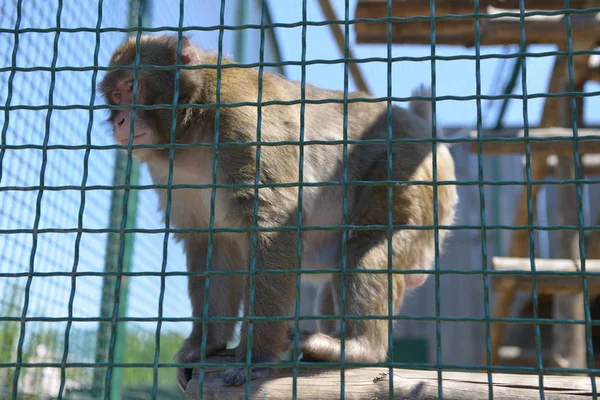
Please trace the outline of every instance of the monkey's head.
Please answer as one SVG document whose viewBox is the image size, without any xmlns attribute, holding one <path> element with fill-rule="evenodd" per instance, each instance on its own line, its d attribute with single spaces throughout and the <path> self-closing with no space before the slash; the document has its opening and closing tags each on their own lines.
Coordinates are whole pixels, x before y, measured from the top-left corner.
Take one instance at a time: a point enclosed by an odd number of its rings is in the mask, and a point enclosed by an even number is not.
<svg viewBox="0 0 600 400">
<path fill-rule="evenodd" d="M 170 140 L 173 123 L 173 107 L 175 87 L 178 40 L 177 36 L 142 36 L 137 45 L 135 37 L 131 38 L 116 49 L 110 60 L 110 67 L 125 67 L 110 70 L 98 86 L 108 104 L 120 107 L 111 109 L 109 121 L 113 126 L 115 140 L 122 145 L 128 145 L 131 136 L 133 146 L 140 145 L 163 145 L 171 143 L 180 143 L 185 130 L 186 112 L 193 112 L 191 108 L 183 109 L 178 107 L 176 112 L 174 141 Z M 177 103 L 189 103 L 192 96 L 200 90 L 200 76 L 198 70 L 184 69 L 180 71 Z M 182 37 L 180 65 L 196 65 L 201 63 L 200 52 L 187 37 Z M 168 153 L 168 148 L 133 148 L 133 154 L 142 161 Z M 156 109 L 135 109 L 133 130 L 130 129 L 132 116 L 134 95 L 134 65 L 137 53 L 139 53 L 137 72 L 137 93 L 135 105 L 163 105 Z M 151 65 L 151 69 L 143 68 Z"/>
</svg>

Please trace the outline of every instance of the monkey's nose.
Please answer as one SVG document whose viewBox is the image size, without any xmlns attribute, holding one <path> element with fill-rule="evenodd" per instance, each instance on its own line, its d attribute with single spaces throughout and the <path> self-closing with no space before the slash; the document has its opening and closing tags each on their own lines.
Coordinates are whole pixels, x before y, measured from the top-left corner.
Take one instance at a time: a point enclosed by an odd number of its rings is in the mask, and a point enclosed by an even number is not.
<svg viewBox="0 0 600 400">
<path fill-rule="evenodd" d="M 117 122 L 117 126 L 120 127 L 124 124 L 125 120 L 125 118 L 123 117 Z"/>
</svg>

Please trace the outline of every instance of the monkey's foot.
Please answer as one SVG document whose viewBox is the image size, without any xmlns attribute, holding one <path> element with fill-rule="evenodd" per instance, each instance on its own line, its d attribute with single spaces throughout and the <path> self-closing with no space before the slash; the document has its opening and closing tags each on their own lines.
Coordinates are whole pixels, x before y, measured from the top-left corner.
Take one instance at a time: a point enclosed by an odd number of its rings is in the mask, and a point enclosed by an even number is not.
<svg viewBox="0 0 600 400">
<path fill-rule="evenodd" d="M 246 368 L 234 368 L 224 371 L 223 379 L 225 386 L 239 386 L 243 385 L 246 381 Z M 251 380 L 271 377 L 275 375 L 275 370 L 272 368 L 252 368 L 251 373 Z"/>
<path fill-rule="evenodd" d="M 175 358 L 179 363 L 193 363 L 201 361 L 201 345 L 192 348 L 187 342 L 177 354 Z M 185 392 L 188 382 L 191 380 L 193 368 L 183 367 L 177 367 L 177 380 L 181 389 Z M 206 347 L 205 356 L 208 357 L 214 355 L 225 350 L 227 345 L 209 345 Z"/>
</svg>

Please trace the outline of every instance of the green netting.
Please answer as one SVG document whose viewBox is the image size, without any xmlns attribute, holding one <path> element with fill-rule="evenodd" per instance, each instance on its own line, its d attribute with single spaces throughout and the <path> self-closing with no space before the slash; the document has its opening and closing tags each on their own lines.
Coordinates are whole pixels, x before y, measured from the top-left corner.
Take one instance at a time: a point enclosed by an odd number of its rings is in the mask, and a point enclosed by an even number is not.
<svg viewBox="0 0 600 400">
<path fill-rule="evenodd" d="M 410 89 L 423 81 L 432 86 L 432 151 L 441 143 L 450 143 L 457 170 L 457 182 L 411 182 L 403 184 L 457 185 L 461 203 L 453 232 L 448 251 L 440 255 L 438 213 L 434 213 L 435 228 L 435 267 L 427 284 L 409 296 L 400 314 L 372 317 L 387 320 L 391 359 L 378 366 L 436 370 L 440 381 L 448 369 L 487 373 L 490 399 L 494 396 L 492 372 L 537 373 L 543 398 L 544 373 L 599 374 L 594 349 L 598 347 L 599 303 L 585 277 L 598 278 L 598 273 L 586 271 L 586 237 L 598 229 L 599 177 L 584 175 L 579 147 L 582 141 L 600 139 L 599 135 L 578 136 L 582 121 L 591 126 L 599 122 L 594 110 L 600 107 L 597 87 L 575 88 L 573 57 L 600 55 L 595 49 L 581 49 L 573 45 L 571 17 L 600 12 L 600 8 L 572 9 L 568 0 L 562 10 L 525 12 L 525 1 L 519 1 L 520 12 L 501 12 L 489 17 L 476 0 L 471 13 L 461 15 L 391 17 L 401 1 L 387 0 L 387 18 L 354 20 L 355 1 L 332 2 L 340 18 L 326 21 L 315 1 L 212 0 L 204 2 L 177 0 L 75 0 L 33 1 L 13 0 L 0 5 L 0 234 L 0 398 L 183 398 L 176 385 L 174 356 L 194 321 L 208 321 L 192 317 L 187 293 L 185 259 L 181 245 L 173 242 L 173 233 L 209 232 L 205 311 L 207 315 L 211 276 L 234 273 L 216 271 L 212 263 L 213 233 L 249 231 L 252 236 L 249 307 L 253 315 L 257 232 L 270 229 L 256 227 L 259 203 L 255 201 L 252 229 L 214 228 L 214 214 L 207 229 L 184 230 L 170 225 L 171 195 L 169 189 L 165 222 L 156 208 L 158 199 L 148 171 L 131 158 L 131 151 L 117 152 L 105 119 L 107 108 L 95 89 L 115 48 L 130 34 L 187 34 L 198 44 L 222 55 L 233 54 L 240 64 L 196 66 L 217 69 L 217 106 L 225 107 L 255 106 L 258 118 L 257 141 L 242 144 L 256 146 L 256 167 L 259 171 L 262 146 L 299 145 L 299 183 L 267 184 L 254 180 L 253 191 L 268 187 L 298 186 L 298 210 L 302 209 L 304 188 L 340 184 L 330 182 L 304 183 L 304 147 L 316 144 L 343 145 L 344 151 L 342 225 L 303 227 L 301 210 L 296 226 L 277 228 L 296 232 L 300 240 L 307 229 L 342 230 L 342 281 L 346 274 L 346 242 L 349 231 L 364 229 L 394 230 L 412 228 L 392 225 L 392 185 L 388 185 L 388 225 L 363 227 L 347 222 L 347 190 L 350 185 L 378 183 L 348 181 L 348 167 L 348 104 L 356 101 L 388 101 L 388 137 L 387 182 L 392 181 L 392 143 L 412 140 L 392 139 L 391 104 L 411 101 Z M 544 272 L 544 276 L 582 276 L 584 319 L 553 318 L 537 289 L 536 257 L 553 257 L 562 231 L 576 231 L 582 272 Z M 568 95 L 573 135 L 561 139 L 573 144 L 574 178 L 532 180 L 532 143 L 556 138 L 529 137 L 530 127 L 538 125 L 544 100 Z M 301 97 L 292 101 L 263 101 L 261 78 L 256 102 L 220 104 L 221 70 L 240 66 L 281 73 L 301 82 Z M 548 347 L 547 326 L 585 325 L 586 368 L 546 366 L 542 354 Z M 523 328 L 508 339 L 526 336 L 535 350 L 535 365 L 519 366 L 491 364 L 491 325 L 503 321 Z M 519 298 L 532 311 L 501 319 L 493 317 L 492 278 L 505 274 L 531 276 L 533 291 Z M 305 106 L 330 102 L 344 104 L 343 141 L 305 141 Z M 295 142 L 261 143 L 262 108 L 274 104 L 300 104 L 300 133 Z M 525 16 L 566 16 L 566 47 L 527 46 Z M 527 229 L 532 272 L 497 271 L 490 268 L 492 256 L 507 256 L 511 233 Z M 482 21 L 510 16 L 520 18 L 520 44 L 513 46 L 481 46 Z M 437 46 L 437 23 L 472 20 L 475 35 L 472 48 Z M 430 23 L 430 45 L 402 46 L 392 42 L 392 24 L 420 20 Z M 352 45 L 354 26 L 361 21 L 386 25 L 386 45 Z M 301 287 L 298 275 L 293 316 L 273 318 L 290 321 L 297 330 L 314 323 L 315 317 L 299 300 L 315 297 L 310 288 Z M 549 72 L 557 56 L 567 56 L 568 92 L 546 93 Z M 575 190 L 576 223 L 560 223 L 557 190 L 567 184 Z M 347 98 L 357 88 L 349 72 L 349 62 L 359 63 L 377 99 Z M 520 156 L 483 154 L 485 143 L 525 142 L 524 175 Z M 343 99 L 306 100 L 307 83 L 343 90 Z M 518 193 L 527 190 L 528 225 L 511 225 Z M 346 362 L 343 355 L 340 363 L 300 363 L 305 368 L 328 366 L 341 369 L 340 399 L 346 396 L 345 368 L 368 365 Z M 486 127 L 523 126 L 523 138 L 484 136 Z M 289 360 L 269 365 L 292 366 L 294 379 L 301 375 L 297 335 Z M 339 56 L 328 27 L 339 23 L 345 35 L 344 52 Z M 341 342 L 344 349 L 346 321 L 364 316 L 345 316 L 346 287 L 341 288 Z M 212 188 L 211 209 L 215 208 L 216 188 L 229 186 L 216 181 L 219 158 L 215 156 L 212 184 L 197 187 Z M 201 144 L 217 152 L 220 147 L 241 145 L 221 142 L 216 131 L 213 143 Z M 577 120 L 578 97 L 586 99 L 586 121 Z M 265 316 L 241 318 L 214 317 L 212 321 L 265 320 Z M 531 200 L 534 185 L 545 185 L 537 205 Z M 180 85 L 176 79 L 174 102 L 163 106 L 175 109 Z M 406 348 L 421 349 L 422 354 L 402 355 Z M 387 276 L 398 274 L 388 257 Z M 134 66 L 136 79 L 141 68 L 161 69 L 138 64 Z M 196 367 L 206 364 L 205 346 Z M 431 15 L 442 2 L 429 1 Z M 301 266 L 302 240 L 295 253 Z M 389 389 L 393 396 L 394 374 L 390 372 Z M 203 370 L 199 382 L 200 399 L 204 388 Z M 469 129 L 477 130 L 477 138 L 466 137 Z M 292 399 L 301 391 L 294 380 Z M 167 189 L 174 187 L 171 166 Z M 350 57 L 351 44 L 360 56 Z M 446 130 L 447 123 L 464 128 Z M 436 177 L 437 161 L 434 150 L 433 169 Z M 212 107 L 216 105 L 182 105 L 186 107 Z M 250 362 L 228 366 L 252 367 Z M 181 145 L 172 145 L 169 157 Z"/>
</svg>

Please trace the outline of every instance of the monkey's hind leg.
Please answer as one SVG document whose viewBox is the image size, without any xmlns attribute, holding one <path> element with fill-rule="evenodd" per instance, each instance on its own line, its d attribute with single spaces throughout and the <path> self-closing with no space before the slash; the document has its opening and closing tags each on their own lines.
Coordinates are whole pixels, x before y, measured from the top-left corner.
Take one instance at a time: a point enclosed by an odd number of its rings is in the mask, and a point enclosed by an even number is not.
<svg viewBox="0 0 600 400">
<path fill-rule="evenodd" d="M 386 251 L 385 239 L 380 237 L 386 233 L 378 232 L 360 231 L 348 241 L 348 265 L 345 280 L 346 289 L 345 314 L 356 318 L 347 320 L 345 328 L 345 361 L 350 362 L 382 362 L 387 358 L 388 346 L 388 321 L 384 319 L 368 319 L 374 316 L 383 317 L 387 316 L 398 308 L 403 296 L 403 281 L 397 277 L 392 276 L 392 310 L 388 310 L 388 275 L 383 269 L 381 274 L 358 272 L 365 269 L 385 268 Z M 329 362 L 340 362 L 342 351 L 341 342 L 338 335 L 333 336 L 328 334 L 319 332 L 312 335 L 304 340 L 301 347 L 304 360 L 317 360 Z M 334 295 L 340 297 L 342 281 L 341 274 L 337 274 L 333 279 Z"/>
</svg>

